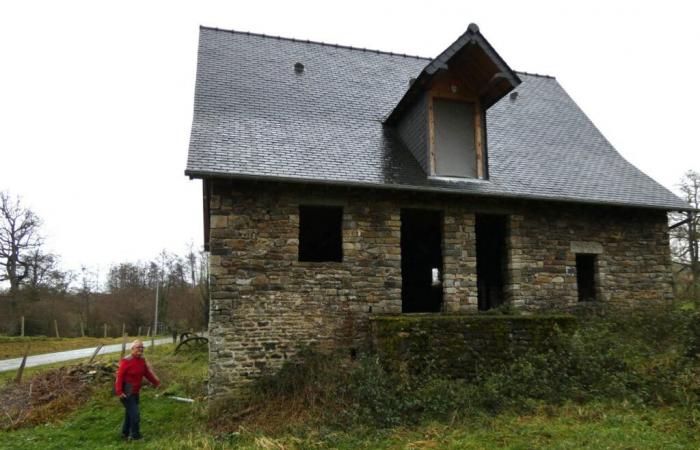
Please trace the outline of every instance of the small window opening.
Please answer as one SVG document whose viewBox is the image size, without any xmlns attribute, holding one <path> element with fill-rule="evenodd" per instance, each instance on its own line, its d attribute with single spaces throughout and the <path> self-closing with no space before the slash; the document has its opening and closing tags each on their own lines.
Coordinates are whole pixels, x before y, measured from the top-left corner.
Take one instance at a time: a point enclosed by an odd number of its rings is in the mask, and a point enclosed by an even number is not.
<svg viewBox="0 0 700 450">
<path fill-rule="evenodd" d="M 596 296 L 595 273 L 596 259 L 596 255 L 592 254 L 576 254 L 576 271 L 578 291 L 578 299 L 580 302 L 591 301 L 596 301 Z"/>
<path fill-rule="evenodd" d="M 328 206 L 299 206 L 299 261 L 326 262 L 342 262 L 342 207 Z"/>
</svg>

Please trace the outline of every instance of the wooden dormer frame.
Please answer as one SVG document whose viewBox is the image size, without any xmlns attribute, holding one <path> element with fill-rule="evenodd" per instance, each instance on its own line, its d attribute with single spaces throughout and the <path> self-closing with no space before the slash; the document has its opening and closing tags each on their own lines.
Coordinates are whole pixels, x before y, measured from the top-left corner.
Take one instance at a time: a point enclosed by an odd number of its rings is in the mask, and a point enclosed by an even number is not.
<svg viewBox="0 0 700 450">
<path fill-rule="evenodd" d="M 417 99 L 425 93 L 439 76 L 452 68 L 461 66 L 474 68 L 475 77 L 467 76 L 462 78 L 472 78 L 472 91 L 481 99 L 480 108 L 483 112 L 506 95 L 522 82 L 518 76 L 497 53 L 481 33 L 478 26 L 472 23 L 464 34 L 428 64 L 414 80 L 392 111 L 385 118 L 383 122 L 390 125 L 397 123 L 405 112 Z"/>
<path fill-rule="evenodd" d="M 434 105 L 435 99 L 444 99 L 461 101 L 472 104 L 474 108 L 474 147 L 476 152 L 475 159 L 478 179 L 485 179 L 487 171 L 485 165 L 485 130 L 483 118 L 483 113 L 479 97 L 473 93 L 473 90 L 466 80 L 461 78 L 457 79 L 457 92 L 453 92 L 451 88 L 452 83 L 449 79 L 449 72 L 438 78 L 427 92 L 428 122 L 428 157 L 431 176 L 440 176 L 436 171 L 437 166 L 435 142 L 435 124 Z"/>
<path fill-rule="evenodd" d="M 427 175 L 435 177 L 441 175 L 436 173 L 435 98 L 443 98 L 469 102 L 474 105 L 474 138 L 476 179 L 489 179 L 488 155 L 486 127 L 486 111 L 520 84 L 521 80 L 498 54 L 483 36 L 476 24 L 470 24 L 465 33 L 439 55 L 425 66 L 416 78 L 412 79 L 407 90 L 396 105 L 383 121 L 384 125 L 397 126 L 399 135 Z M 411 130 L 417 119 L 422 119 L 417 134 Z M 460 89 L 449 89 L 456 83 L 460 85 Z M 420 105 L 421 111 L 415 112 L 416 105 Z M 416 141 L 416 137 L 421 137 L 421 142 Z"/>
</svg>

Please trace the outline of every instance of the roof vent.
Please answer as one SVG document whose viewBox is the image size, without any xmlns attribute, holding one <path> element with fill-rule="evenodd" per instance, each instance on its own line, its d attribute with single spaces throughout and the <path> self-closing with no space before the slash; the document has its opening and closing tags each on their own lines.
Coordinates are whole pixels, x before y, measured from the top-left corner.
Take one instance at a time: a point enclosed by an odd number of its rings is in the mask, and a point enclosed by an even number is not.
<svg viewBox="0 0 700 450">
<path fill-rule="evenodd" d="M 519 95 L 517 91 L 513 91 L 515 92 L 511 92 L 509 97 L 511 101 L 515 101 Z"/>
<path fill-rule="evenodd" d="M 294 69 L 295 73 L 300 74 L 302 74 L 303 73 L 305 68 L 303 64 L 299 62 L 297 62 L 296 64 L 295 62 Z"/>
</svg>

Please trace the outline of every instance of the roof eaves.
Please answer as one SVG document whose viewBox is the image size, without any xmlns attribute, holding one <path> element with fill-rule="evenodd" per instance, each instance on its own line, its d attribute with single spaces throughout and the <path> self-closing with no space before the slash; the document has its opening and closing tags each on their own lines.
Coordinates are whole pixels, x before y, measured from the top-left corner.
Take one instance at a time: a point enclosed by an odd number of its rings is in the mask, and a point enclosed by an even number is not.
<svg viewBox="0 0 700 450">
<path fill-rule="evenodd" d="M 522 80 L 518 76 L 516 72 L 510 68 L 503 58 L 499 55 L 484 36 L 478 31 L 478 27 L 474 24 L 470 24 L 470 28 L 472 25 L 476 28 L 476 32 L 474 36 L 474 40 L 481 45 L 484 50 L 490 58 L 498 67 L 500 72 L 509 79 L 509 80 L 514 87 L 521 84 Z"/>
<path fill-rule="evenodd" d="M 613 206 L 668 211 L 698 211 L 690 206 L 682 208 L 658 205 L 630 203 L 618 201 L 611 201 L 580 199 L 562 196 L 547 196 L 532 194 L 504 193 L 483 193 L 467 192 L 459 189 L 431 186 L 422 186 L 403 184 L 389 184 L 369 182 L 350 181 L 296 177 L 225 173 L 193 170 L 187 169 L 184 174 L 192 179 L 223 179 L 247 181 L 274 182 L 301 184 L 309 184 L 390 190 L 435 193 L 464 195 L 468 196 L 558 202 L 591 205 Z"/>
</svg>

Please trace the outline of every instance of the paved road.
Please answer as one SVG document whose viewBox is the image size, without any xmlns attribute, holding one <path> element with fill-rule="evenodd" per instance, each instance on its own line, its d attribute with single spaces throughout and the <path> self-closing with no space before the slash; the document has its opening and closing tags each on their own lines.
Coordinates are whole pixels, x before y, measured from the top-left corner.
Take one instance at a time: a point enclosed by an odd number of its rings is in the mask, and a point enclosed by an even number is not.
<svg viewBox="0 0 700 450">
<path fill-rule="evenodd" d="M 28 356 L 25 367 L 31 367 L 71 360 L 91 357 L 96 347 L 85 348 L 59 352 Z M 22 358 L 16 358 L 12 359 L 0 360 L 0 372 L 15 370 L 20 366 Z M 103 346 L 99 354 L 103 354 L 121 352 L 122 344 L 115 344 Z M 162 338 L 154 341 L 156 345 L 172 343 L 172 338 Z M 150 340 L 145 341 L 147 349 L 150 345 Z"/>
</svg>

